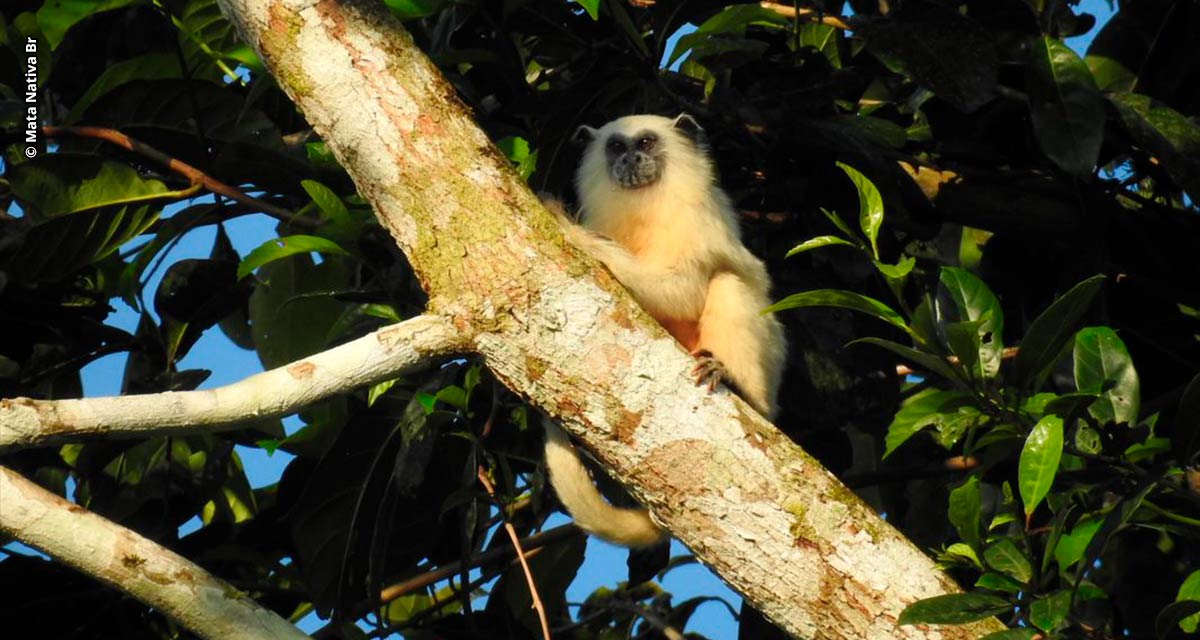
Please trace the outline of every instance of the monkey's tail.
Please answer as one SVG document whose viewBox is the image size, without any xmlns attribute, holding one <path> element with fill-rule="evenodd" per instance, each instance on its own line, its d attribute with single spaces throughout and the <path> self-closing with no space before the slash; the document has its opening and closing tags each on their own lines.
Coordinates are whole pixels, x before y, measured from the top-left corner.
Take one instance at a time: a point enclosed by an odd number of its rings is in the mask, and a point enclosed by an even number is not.
<svg viewBox="0 0 1200 640">
<path fill-rule="evenodd" d="M 650 546 L 665 538 L 665 533 L 654 524 L 646 510 L 637 508 L 622 508 L 611 505 L 600 494 L 574 448 L 563 431 L 547 420 L 543 420 L 546 434 L 545 455 L 551 483 L 562 503 L 581 529 L 608 542 L 628 547 Z"/>
</svg>

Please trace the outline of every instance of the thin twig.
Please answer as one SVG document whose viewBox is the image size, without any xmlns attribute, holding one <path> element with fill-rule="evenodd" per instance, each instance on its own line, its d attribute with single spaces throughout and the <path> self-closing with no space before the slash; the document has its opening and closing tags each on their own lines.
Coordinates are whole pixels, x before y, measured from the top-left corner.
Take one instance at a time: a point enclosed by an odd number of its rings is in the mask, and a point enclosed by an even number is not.
<svg viewBox="0 0 1200 640">
<path fill-rule="evenodd" d="M 814 9 L 799 8 L 774 2 L 765 2 L 760 2 L 760 7 L 773 11 L 782 16 L 789 18 L 806 20 L 816 22 L 842 30 L 853 30 L 852 26 L 842 17 L 824 15 Z"/>
<path fill-rule="evenodd" d="M 102 140 L 147 157 L 161 164 L 176 173 L 188 179 L 193 186 L 201 186 L 211 192 L 222 195 L 241 203 L 252 206 L 263 213 L 288 224 L 313 230 L 320 225 L 317 221 L 299 216 L 294 212 L 247 195 L 243 192 L 212 177 L 197 168 L 112 128 L 84 126 L 54 126 L 48 125 L 41 128 L 47 137 L 75 136 Z"/>
<path fill-rule="evenodd" d="M 435 615 L 448 605 L 454 602 L 464 593 L 469 594 L 474 592 L 485 584 L 496 578 L 499 574 L 518 563 L 518 558 L 513 558 L 508 564 L 483 572 L 479 577 L 467 584 L 455 588 L 452 582 L 449 586 L 450 593 L 449 597 L 439 599 L 436 593 L 431 596 L 433 602 L 427 607 L 417 612 L 407 619 L 372 632 L 369 637 L 382 638 L 405 629 L 416 627 L 427 618 Z M 524 553 L 524 558 L 531 558 L 544 551 L 545 547 L 540 547 Z"/>
<path fill-rule="evenodd" d="M 538 615 L 544 640 L 551 640 L 551 636 L 544 606 L 541 600 L 530 568 L 526 560 L 525 553 L 521 546 L 521 542 L 512 524 L 506 519 L 503 525 L 514 548 L 517 552 L 517 556 L 525 575 L 532 600 L 532 604 Z M 477 473 L 477 477 L 493 501 L 497 502 L 494 485 L 488 477 L 485 467 L 479 466 Z"/>
<path fill-rule="evenodd" d="M 396 599 L 460 573 L 464 567 L 463 561 L 456 561 L 433 570 L 415 576 L 382 589 L 380 595 L 381 604 L 386 604 Z M 526 557 L 531 556 L 533 551 L 562 539 L 580 535 L 580 531 L 574 524 L 568 524 L 521 539 L 521 548 L 526 550 Z M 468 558 L 465 567 L 471 569 L 497 561 L 509 555 L 516 554 L 513 547 L 497 547 Z"/>
</svg>

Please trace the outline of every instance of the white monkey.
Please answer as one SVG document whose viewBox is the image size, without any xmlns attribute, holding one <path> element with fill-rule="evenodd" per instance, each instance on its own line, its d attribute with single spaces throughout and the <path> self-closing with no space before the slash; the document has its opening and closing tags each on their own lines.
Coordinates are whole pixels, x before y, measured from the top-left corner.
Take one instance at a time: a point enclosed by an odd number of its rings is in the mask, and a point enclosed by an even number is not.
<svg viewBox="0 0 1200 640">
<path fill-rule="evenodd" d="M 786 348 L 782 327 L 773 316 L 759 313 L 769 304 L 770 281 L 764 265 L 742 243 L 736 214 L 726 193 L 718 185 L 703 140 L 703 133 L 695 120 L 685 114 L 673 119 L 646 114 L 619 118 L 598 129 L 582 126 L 575 136 L 587 144 L 576 178 L 582 226 L 560 216 L 567 239 L 606 265 L 636 300 L 697 358 L 697 384 L 706 384 L 712 391 L 724 379 L 753 407 L 767 418 L 773 417 Z M 605 540 L 627 546 L 646 546 L 665 537 L 645 510 L 616 508 L 602 498 L 563 431 L 547 422 L 546 459 L 551 481 L 564 505 L 582 529 Z"/>
</svg>

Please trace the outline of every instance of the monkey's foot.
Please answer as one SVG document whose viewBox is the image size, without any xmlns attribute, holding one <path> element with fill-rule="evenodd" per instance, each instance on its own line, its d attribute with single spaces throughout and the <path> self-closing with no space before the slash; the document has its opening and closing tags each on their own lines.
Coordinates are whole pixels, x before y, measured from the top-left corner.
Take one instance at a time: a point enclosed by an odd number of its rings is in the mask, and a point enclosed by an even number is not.
<svg viewBox="0 0 1200 640">
<path fill-rule="evenodd" d="M 691 373 L 696 379 L 696 386 L 707 386 L 709 393 L 713 392 L 726 374 L 726 367 L 711 352 L 705 349 L 697 349 L 691 354 L 698 360 Z"/>
</svg>

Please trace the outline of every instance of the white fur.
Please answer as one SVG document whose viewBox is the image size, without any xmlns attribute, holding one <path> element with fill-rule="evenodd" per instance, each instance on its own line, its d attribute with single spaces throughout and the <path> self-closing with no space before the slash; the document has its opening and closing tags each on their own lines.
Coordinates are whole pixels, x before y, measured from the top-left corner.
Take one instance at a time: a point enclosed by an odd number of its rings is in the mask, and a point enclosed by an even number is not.
<svg viewBox="0 0 1200 640">
<path fill-rule="evenodd" d="M 606 265 L 637 301 L 691 351 L 707 350 L 724 365 L 726 376 L 757 411 L 772 418 L 786 349 L 782 327 L 774 317 L 759 312 L 769 304 L 770 282 L 764 265 L 743 246 L 735 212 L 727 195 L 717 184 L 710 160 L 668 118 L 639 114 L 618 119 L 593 132 L 594 137 L 585 152 L 576 177 L 583 226 L 564 221 L 564 231 L 572 242 Z M 581 528 L 608 541 L 628 546 L 643 546 L 663 537 L 644 510 L 615 508 L 602 499 L 564 435 L 555 427 L 547 432 L 546 455 L 556 493 Z M 631 137 L 647 129 L 656 133 L 667 161 L 657 182 L 637 189 L 624 189 L 611 180 L 603 143 L 615 132 Z"/>
</svg>

